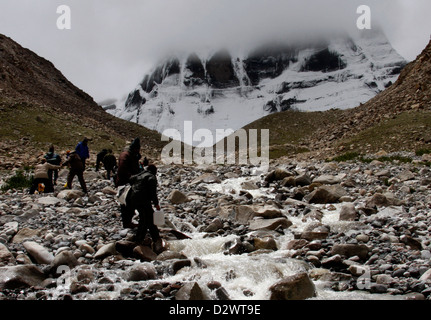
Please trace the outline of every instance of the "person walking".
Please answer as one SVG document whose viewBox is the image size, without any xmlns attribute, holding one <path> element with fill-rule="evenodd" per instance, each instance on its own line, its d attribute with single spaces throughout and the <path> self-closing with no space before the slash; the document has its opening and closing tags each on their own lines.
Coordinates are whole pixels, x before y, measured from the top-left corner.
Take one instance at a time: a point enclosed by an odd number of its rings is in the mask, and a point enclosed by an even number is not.
<svg viewBox="0 0 431 320">
<path fill-rule="evenodd" d="M 98 172 L 100 168 L 101 163 L 103 163 L 103 158 L 104 160 L 105 155 L 107 155 L 108 151 L 107 149 L 103 149 L 102 151 L 97 154 L 96 160 L 96 164 L 95 171 Z"/>
<path fill-rule="evenodd" d="M 72 189 L 72 183 L 75 176 L 77 176 L 80 183 L 82 189 L 84 193 L 88 193 L 88 192 L 84 178 L 84 165 L 80 157 L 76 152 L 77 151 L 72 151 L 74 152 L 69 153 L 68 158 L 63 165 L 68 165 L 69 167 L 69 172 L 67 177 L 67 181 L 66 188 L 71 189 Z"/>
<path fill-rule="evenodd" d="M 110 180 L 111 178 L 111 171 L 114 176 L 115 172 L 115 168 L 117 167 L 117 160 L 111 149 L 108 149 L 106 155 L 104 156 L 102 161 L 105 169 L 107 173 L 107 179 Z"/>
<path fill-rule="evenodd" d="M 131 177 L 130 180 L 131 188 L 126 199 L 126 206 L 131 210 L 137 210 L 139 214 L 139 221 L 136 239 L 138 243 L 143 243 L 148 230 L 153 242 L 153 251 L 160 254 L 163 249 L 162 242 L 158 228 L 154 223 L 154 213 L 153 204 L 157 211 L 160 210 L 159 200 L 157 194 L 157 167 L 151 163 L 145 170 L 138 174 Z"/>
<path fill-rule="evenodd" d="M 89 139 L 88 138 L 84 138 L 81 142 L 79 142 L 75 149 L 75 151 L 79 156 L 83 164 L 83 167 L 85 171 L 86 162 L 86 159 L 88 159 L 90 155 L 89 154 L 89 150 L 88 143 Z"/>
<path fill-rule="evenodd" d="M 139 161 L 141 157 L 140 152 L 141 147 L 140 144 L 140 139 L 136 137 L 132 142 L 129 147 L 129 148 L 122 152 L 119 157 L 117 174 L 115 180 L 115 186 L 118 187 L 123 186 L 129 184 L 129 180 L 131 176 L 138 174 L 140 171 L 140 166 Z M 137 226 L 132 222 L 135 211 L 134 209 L 122 204 L 121 204 L 120 208 L 121 212 L 121 216 L 124 228 L 133 228 Z"/>
</svg>

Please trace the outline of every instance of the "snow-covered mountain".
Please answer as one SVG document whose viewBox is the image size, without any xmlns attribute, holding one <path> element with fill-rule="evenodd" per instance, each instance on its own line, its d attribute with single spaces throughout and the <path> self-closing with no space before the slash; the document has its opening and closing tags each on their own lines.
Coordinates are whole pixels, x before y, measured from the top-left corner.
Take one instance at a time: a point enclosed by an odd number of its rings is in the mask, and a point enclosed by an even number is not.
<svg viewBox="0 0 431 320">
<path fill-rule="evenodd" d="M 176 129 L 183 133 L 184 121 L 192 121 L 194 130 L 203 128 L 211 130 L 215 134 L 216 129 L 231 129 L 236 130 L 254 121 L 271 113 L 294 109 L 302 111 L 322 111 L 334 108 L 343 109 L 353 108 L 367 101 L 395 82 L 406 62 L 391 46 L 383 32 L 372 30 L 355 37 L 344 35 L 335 35 L 324 40 L 263 46 L 245 56 L 236 56 L 225 50 L 221 50 L 207 57 L 193 53 L 183 56 L 173 56 L 159 64 L 125 99 L 103 107 L 106 111 L 120 118 L 135 122 L 162 133 L 166 129 Z"/>
</svg>

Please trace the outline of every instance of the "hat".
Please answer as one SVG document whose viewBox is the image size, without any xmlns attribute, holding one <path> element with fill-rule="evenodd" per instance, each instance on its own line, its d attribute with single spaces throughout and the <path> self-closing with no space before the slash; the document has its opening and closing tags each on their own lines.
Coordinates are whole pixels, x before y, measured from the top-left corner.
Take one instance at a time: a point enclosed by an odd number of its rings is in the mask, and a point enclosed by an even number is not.
<svg viewBox="0 0 431 320">
<path fill-rule="evenodd" d="M 132 142 L 130 146 L 130 148 L 135 149 L 140 149 L 141 145 L 140 147 L 140 140 L 139 138 L 135 138 Z"/>
<path fill-rule="evenodd" d="M 158 174 L 157 173 L 157 168 L 154 164 L 150 164 L 149 166 L 148 164 L 147 170 L 153 174 L 154 175 Z"/>
</svg>

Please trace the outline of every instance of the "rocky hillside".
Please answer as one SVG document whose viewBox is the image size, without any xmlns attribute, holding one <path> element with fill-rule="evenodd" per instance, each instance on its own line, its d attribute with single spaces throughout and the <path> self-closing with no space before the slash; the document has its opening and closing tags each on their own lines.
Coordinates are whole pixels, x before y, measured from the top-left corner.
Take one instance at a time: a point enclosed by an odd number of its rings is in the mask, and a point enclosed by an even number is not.
<svg viewBox="0 0 431 320">
<path fill-rule="evenodd" d="M 47 146 L 53 143 L 59 148 L 64 150 L 72 148 L 84 136 L 88 136 L 93 139 L 93 152 L 100 148 L 109 147 L 116 151 L 120 150 L 125 146 L 126 141 L 138 136 L 144 141 L 145 151 L 152 156 L 157 156 L 160 152 L 161 146 L 159 134 L 132 123 L 114 117 L 108 114 L 87 94 L 67 80 L 53 64 L 29 50 L 24 48 L 9 38 L 0 34 L 0 108 L 1 136 L 0 145 L 1 163 L 3 167 L 11 167 L 31 164 L 32 160 L 27 157 L 45 151 Z"/>
<path fill-rule="evenodd" d="M 326 158 L 330 156 L 345 153 L 367 154 L 383 150 L 387 152 L 402 151 L 425 151 L 431 148 L 431 92 L 430 88 L 431 78 L 431 42 L 416 59 L 405 67 L 395 83 L 372 99 L 365 103 L 355 108 L 347 110 L 330 110 L 322 112 L 313 112 L 305 114 L 290 111 L 269 116 L 250 124 L 245 128 L 271 128 L 270 137 L 271 150 L 274 157 L 303 153 L 307 156 Z"/>
</svg>

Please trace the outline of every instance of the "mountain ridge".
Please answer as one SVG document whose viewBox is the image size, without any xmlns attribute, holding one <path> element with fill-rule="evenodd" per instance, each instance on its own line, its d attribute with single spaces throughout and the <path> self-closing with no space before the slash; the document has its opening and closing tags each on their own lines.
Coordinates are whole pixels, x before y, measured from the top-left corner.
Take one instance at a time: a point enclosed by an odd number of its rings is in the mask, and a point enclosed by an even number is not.
<svg viewBox="0 0 431 320">
<path fill-rule="evenodd" d="M 247 125 L 244 129 L 254 129 L 270 127 L 275 128 L 283 123 L 290 133 L 283 136 L 282 130 L 274 130 L 270 139 L 271 148 L 274 153 L 284 156 L 320 158 L 328 159 L 341 153 L 364 154 L 380 152 L 419 151 L 431 153 L 431 82 L 431 40 L 424 50 L 418 55 L 416 59 L 405 66 L 396 82 L 367 102 L 355 108 L 344 110 L 332 110 L 308 113 L 305 120 L 301 120 L 302 128 L 295 127 L 295 122 L 301 116 L 294 113 L 281 113 L 277 116 L 271 115 Z M 296 138 L 291 139 L 295 130 Z M 321 119 L 331 119 L 325 122 Z"/>
<path fill-rule="evenodd" d="M 185 121 L 192 121 L 196 126 L 214 131 L 218 129 L 238 129 L 269 114 L 287 110 L 322 111 L 334 108 L 346 109 L 355 107 L 365 102 L 395 82 L 400 72 L 407 62 L 394 50 L 382 32 L 378 30 L 355 38 L 344 35 L 309 43 L 285 44 L 272 47 L 260 47 L 243 57 L 233 55 L 224 48 L 206 57 L 192 53 L 180 57 L 172 56 L 154 68 L 124 100 L 104 107 L 106 111 L 118 117 L 135 122 L 159 132 L 173 128 L 181 132 Z"/>
<path fill-rule="evenodd" d="M 107 113 L 86 93 L 71 83 L 51 62 L 22 46 L 7 36 L 0 34 L 0 119 L 2 124 L 0 149 L 2 167 L 9 168 L 32 165 L 37 161 L 37 155 L 47 151 L 50 144 L 54 144 L 59 152 L 74 148 L 78 141 L 85 136 L 92 138 L 92 157 L 103 148 L 111 148 L 118 153 L 126 146 L 127 142 L 136 137 L 140 137 L 143 145 L 143 151 L 153 158 L 158 158 L 162 147 L 161 135 L 156 132 L 113 116 Z"/>
</svg>

